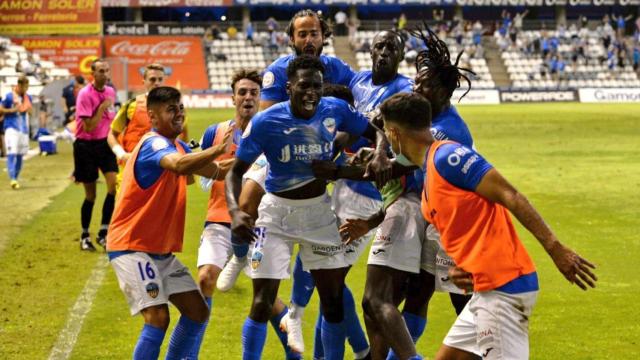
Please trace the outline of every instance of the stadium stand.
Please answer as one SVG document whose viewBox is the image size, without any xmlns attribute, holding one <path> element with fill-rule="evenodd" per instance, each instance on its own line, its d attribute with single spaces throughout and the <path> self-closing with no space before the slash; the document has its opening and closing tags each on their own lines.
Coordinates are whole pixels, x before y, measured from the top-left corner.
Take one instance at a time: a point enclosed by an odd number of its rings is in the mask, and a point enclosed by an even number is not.
<svg viewBox="0 0 640 360">
<path fill-rule="evenodd" d="M 280 33 L 279 38 L 284 40 L 277 44 L 276 47 L 270 46 L 270 36 L 268 32 L 259 32 L 254 35 L 254 41 L 246 40 L 244 34 L 238 33 L 235 39 L 229 39 L 226 33 L 221 33 L 220 38 L 206 43 L 205 47 L 209 49 L 207 55 L 207 68 L 211 90 L 222 92 L 230 92 L 230 80 L 234 71 L 241 68 L 253 68 L 262 70 L 276 58 L 289 54 L 293 51 L 287 44 L 285 33 Z M 330 40 L 329 44 L 323 48 L 323 53 L 330 56 L 335 56 L 335 51 Z"/>
<path fill-rule="evenodd" d="M 591 30 L 569 31 L 562 28 L 554 31 L 526 31 L 519 33 L 515 44 L 507 44 L 505 39 L 496 31 L 495 37 L 499 46 L 505 50 L 501 55 L 512 83 L 513 89 L 556 89 L 590 87 L 602 88 L 607 87 L 635 87 L 640 86 L 640 81 L 629 60 L 622 56 L 618 56 L 618 49 L 627 48 L 624 43 L 627 39 L 619 41 L 615 40 L 606 47 L 602 35 L 601 29 Z"/>
</svg>

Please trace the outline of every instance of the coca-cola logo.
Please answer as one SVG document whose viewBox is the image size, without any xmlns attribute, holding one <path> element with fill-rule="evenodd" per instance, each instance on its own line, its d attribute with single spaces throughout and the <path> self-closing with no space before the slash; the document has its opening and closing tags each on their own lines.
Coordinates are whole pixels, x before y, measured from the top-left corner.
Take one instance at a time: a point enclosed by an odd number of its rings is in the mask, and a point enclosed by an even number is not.
<svg viewBox="0 0 640 360">
<path fill-rule="evenodd" d="M 187 56 L 190 52 L 191 42 L 177 41 L 169 40 L 160 42 L 153 44 L 132 44 L 128 39 L 117 43 L 110 47 L 112 55 L 121 56 L 126 56 L 130 55 L 139 56 L 151 55 L 156 56 Z"/>
</svg>

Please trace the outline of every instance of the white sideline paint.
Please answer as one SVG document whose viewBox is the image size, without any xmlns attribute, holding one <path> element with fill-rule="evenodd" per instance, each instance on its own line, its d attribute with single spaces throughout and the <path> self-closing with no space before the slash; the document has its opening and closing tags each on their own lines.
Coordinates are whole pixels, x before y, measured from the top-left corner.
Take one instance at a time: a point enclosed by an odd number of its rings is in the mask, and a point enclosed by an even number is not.
<svg viewBox="0 0 640 360">
<path fill-rule="evenodd" d="M 108 260 L 106 254 L 99 254 L 98 260 L 82 291 L 70 311 L 65 326 L 60 333 L 56 342 L 48 358 L 50 360 L 68 359 L 72 352 L 76 342 L 84 320 L 92 305 L 97 292 L 101 285 L 107 271 Z"/>
</svg>

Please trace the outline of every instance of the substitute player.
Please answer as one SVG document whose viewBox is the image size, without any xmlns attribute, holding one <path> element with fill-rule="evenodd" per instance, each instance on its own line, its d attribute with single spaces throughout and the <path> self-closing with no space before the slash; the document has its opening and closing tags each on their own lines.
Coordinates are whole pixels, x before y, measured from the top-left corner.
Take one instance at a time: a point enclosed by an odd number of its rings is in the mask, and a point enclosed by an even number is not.
<svg viewBox="0 0 640 360">
<path fill-rule="evenodd" d="M 131 315 L 142 313 L 145 323 L 133 354 L 134 359 L 157 359 L 169 322 L 168 302 L 174 304 L 182 315 L 172 334 L 167 352 L 167 359 L 184 359 L 193 347 L 198 335 L 209 315 L 209 310 L 188 270 L 173 254 L 182 250 L 186 207 L 186 186 L 192 173 L 212 178 L 220 170 L 213 160 L 228 151 L 230 132 L 219 144 L 201 152 L 190 154 L 189 146 L 176 138 L 183 131 L 184 113 L 180 91 L 170 87 L 159 87 L 148 93 L 147 108 L 154 129 L 145 135 L 133 151 L 124 171 L 122 188 L 108 235 L 107 249 L 109 258 L 130 307 Z"/>
<path fill-rule="evenodd" d="M 106 247 L 106 235 L 113 211 L 115 200 L 117 165 L 116 159 L 107 142 L 109 127 L 114 116 L 113 105 L 116 99 L 115 89 L 107 85 L 110 74 L 110 65 L 103 59 L 96 59 L 91 66 L 93 78 L 92 83 L 80 90 L 76 103 L 76 139 L 73 144 L 74 150 L 74 180 L 83 184 L 85 192 L 85 197 L 81 209 L 81 223 L 82 229 L 80 245 L 82 251 L 96 251 L 90 239 L 89 228 L 96 196 L 96 182 L 98 178 L 98 170 L 102 171 L 107 185 L 107 193 L 103 204 L 101 224 L 96 240 L 99 245 Z"/>
<path fill-rule="evenodd" d="M 473 285 L 473 296 L 453 325 L 435 359 L 527 359 L 529 355 L 528 322 L 539 289 L 536 269 L 514 228 L 509 210 L 531 234 L 538 240 L 565 278 L 585 290 L 595 286 L 596 276 L 590 271 L 595 267 L 562 244 L 528 200 L 501 176 L 482 156 L 466 146 L 450 141 L 436 141 L 429 131 L 430 119 L 423 114 L 432 112 L 428 100 L 417 94 L 398 94 L 387 100 L 381 107 L 385 130 L 395 152 L 404 154 L 409 162 L 416 165 L 426 163 L 426 175 L 422 197 L 421 210 L 426 220 L 438 230 L 443 248 L 461 269 L 471 274 Z"/>
<path fill-rule="evenodd" d="M 23 156 L 26 155 L 29 149 L 29 116 L 32 110 L 32 98 L 27 93 L 29 85 L 29 81 L 27 77 L 23 75 L 18 78 L 17 84 L 12 91 L 5 96 L 1 103 L 0 112 L 4 113 L 4 119 L 3 123 L 5 151 L 7 155 L 7 167 L 11 188 L 15 190 L 19 189 L 20 185 L 18 179 L 23 163 Z"/>
<path fill-rule="evenodd" d="M 346 261 L 326 192 L 326 182 L 314 179 L 310 165 L 313 159 L 328 159 L 333 155 L 332 142 L 336 131 L 341 130 L 357 135 L 364 134 L 369 138 L 376 137 L 379 145 L 373 167 L 383 169 L 389 166 L 383 137 L 367 120 L 344 101 L 332 98 L 321 98 L 323 65 L 316 56 L 300 56 L 292 61 L 287 70 L 291 100 L 273 107 L 255 116 L 247 129 L 237 153 L 237 160 L 226 180 L 227 199 L 232 219 L 232 230 L 239 238 L 256 240 L 252 257 L 252 276 L 254 284 L 254 298 L 250 315 L 243 328 L 243 353 L 246 359 L 259 358 L 265 341 L 266 323 L 276 296 L 279 280 L 289 276 L 289 259 L 294 241 L 301 241 L 301 255 L 304 266 L 311 271 L 319 291 L 324 317 L 322 337 L 327 359 L 341 359 L 344 354 L 344 333 L 342 298 Z M 267 193 L 262 201 L 254 234 L 250 215 L 238 209 L 242 175 L 261 153 L 265 153 L 270 168 L 266 183 Z M 384 172 L 376 179 L 381 183 L 385 182 L 390 174 Z"/>
<path fill-rule="evenodd" d="M 110 131 L 108 137 L 108 142 L 117 159 L 123 163 L 130 157 L 131 152 L 135 147 L 143 135 L 151 129 L 151 122 L 147 114 L 146 103 L 148 93 L 153 89 L 163 85 L 166 76 L 164 68 L 161 64 L 154 63 L 145 66 L 143 74 L 143 85 L 146 92 L 139 95 L 125 103 L 119 110 L 111 124 Z M 183 132 L 180 136 L 181 140 L 188 141 L 186 125 Z"/>
</svg>

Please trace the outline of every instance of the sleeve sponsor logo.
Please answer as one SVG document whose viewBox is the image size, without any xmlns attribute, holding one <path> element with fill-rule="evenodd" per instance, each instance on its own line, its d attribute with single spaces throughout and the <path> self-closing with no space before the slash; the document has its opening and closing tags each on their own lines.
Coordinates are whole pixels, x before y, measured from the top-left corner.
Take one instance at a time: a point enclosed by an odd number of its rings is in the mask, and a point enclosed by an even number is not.
<svg viewBox="0 0 640 360">
<path fill-rule="evenodd" d="M 169 143 L 165 139 L 158 137 L 156 137 L 152 142 L 151 146 L 154 152 L 155 151 L 156 152 L 164 149 L 168 147 L 169 145 Z"/>
</svg>

